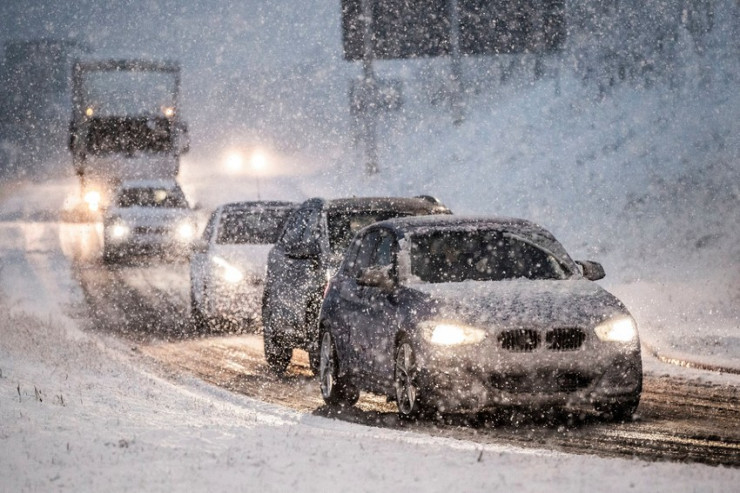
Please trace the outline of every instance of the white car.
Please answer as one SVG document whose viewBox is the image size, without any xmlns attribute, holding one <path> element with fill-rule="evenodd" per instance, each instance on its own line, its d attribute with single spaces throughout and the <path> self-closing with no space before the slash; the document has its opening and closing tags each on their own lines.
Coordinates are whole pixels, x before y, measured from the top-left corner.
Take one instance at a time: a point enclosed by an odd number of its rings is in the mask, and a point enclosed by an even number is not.
<svg viewBox="0 0 740 493">
<path fill-rule="evenodd" d="M 115 190 L 111 204 L 104 213 L 104 244 L 103 257 L 105 262 L 111 262 L 133 254 L 150 254 L 185 255 L 190 251 L 191 245 L 197 233 L 196 219 L 182 190 L 175 180 L 160 179 L 123 181 Z"/>
<path fill-rule="evenodd" d="M 190 259 L 191 301 L 191 312 L 194 324 L 200 330 L 223 326 L 240 329 L 255 327 L 261 311 L 261 301 L 268 254 L 280 233 L 288 217 L 297 206 L 290 202 L 268 201 L 226 203 L 212 213 L 200 239 L 194 243 Z"/>
</svg>

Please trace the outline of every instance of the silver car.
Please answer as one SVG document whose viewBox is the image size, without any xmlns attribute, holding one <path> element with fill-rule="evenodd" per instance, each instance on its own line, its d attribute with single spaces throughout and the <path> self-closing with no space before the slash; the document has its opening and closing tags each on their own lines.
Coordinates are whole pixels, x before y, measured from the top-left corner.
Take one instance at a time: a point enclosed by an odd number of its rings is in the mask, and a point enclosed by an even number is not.
<svg viewBox="0 0 740 493">
<path fill-rule="evenodd" d="M 268 254 L 281 231 L 285 222 L 296 206 L 292 202 L 269 201 L 255 201 L 224 204 L 213 212 L 200 239 L 195 241 L 190 259 L 190 285 L 191 312 L 194 323 L 199 329 L 224 328 L 244 329 L 257 326 L 256 322 L 260 317 L 264 279 Z"/>
<path fill-rule="evenodd" d="M 182 190 L 175 180 L 166 179 L 124 181 L 115 189 L 110 207 L 106 209 L 103 221 L 104 246 L 103 255 L 104 261 L 111 262 L 133 254 L 155 254 L 183 256 L 189 252 L 191 243 L 196 236 L 196 219 Z"/>
</svg>

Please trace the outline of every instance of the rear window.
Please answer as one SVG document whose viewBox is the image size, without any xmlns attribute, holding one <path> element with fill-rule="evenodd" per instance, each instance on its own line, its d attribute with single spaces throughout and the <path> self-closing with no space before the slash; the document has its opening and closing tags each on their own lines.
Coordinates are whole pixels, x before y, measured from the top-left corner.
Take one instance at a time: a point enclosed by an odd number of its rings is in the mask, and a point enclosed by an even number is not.
<svg viewBox="0 0 740 493">
<path fill-rule="evenodd" d="M 173 188 L 141 187 L 137 188 L 127 188 L 120 191 L 116 201 L 116 205 L 123 208 L 134 207 L 149 207 L 172 208 L 189 208 L 188 204 L 183 192 L 179 187 Z"/>
<path fill-rule="evenodd" d="M 290 209 L 257 210 L 236 210 L 223 213 L 220 221 L 217 239 L 217 243 L 224 244 L 270 244 L 275 243 L 291 211 Z"/>
</svg>

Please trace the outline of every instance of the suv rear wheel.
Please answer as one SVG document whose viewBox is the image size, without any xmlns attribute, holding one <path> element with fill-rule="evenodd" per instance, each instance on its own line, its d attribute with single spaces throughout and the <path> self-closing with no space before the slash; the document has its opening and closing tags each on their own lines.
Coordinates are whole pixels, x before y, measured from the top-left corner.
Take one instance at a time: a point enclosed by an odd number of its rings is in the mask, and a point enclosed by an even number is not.
<svg viewBox="0 0 740 493">
<path fill-rule="evenodd" d="M 262 318 L 263 326 L 263 340 L 265 357 L 271 371 L 279 375 L 284 374 L 291 360 L 293 349 L 285 346 L 283 338 L 275 332 L 269 306 L 269 298 L 268 293 L 266 290 L 263 296 Z"/>
</svg>

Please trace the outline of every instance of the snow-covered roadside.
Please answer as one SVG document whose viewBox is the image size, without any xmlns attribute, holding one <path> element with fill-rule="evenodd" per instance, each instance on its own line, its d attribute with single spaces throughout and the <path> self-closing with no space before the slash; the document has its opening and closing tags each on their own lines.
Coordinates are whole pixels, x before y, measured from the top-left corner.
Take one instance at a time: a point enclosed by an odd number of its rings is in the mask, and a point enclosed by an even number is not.
<svg viewBox="0 0 740 493">
<path fill-rule="evenodd" d="M 122 344 L 80 331 L 80 321 L 70 317 L 81 300 L 78 288 L 71 282 L 70 265 L 59 249 L 57 224 L 4 223 L 0 232 L 0 372 L 0 490 L 5 491 L 206 491 L 280 491 L 296 488 L 302 491 L 375 491 L 380 490 L 465 491 L 625 491 L 694 491 L 699 490 L 732 491 L 740 478 L 738 469 L 581 456 L 436 438 L 406 432 L 371 428 L 305 415 L 229 393 L 185 376 L 165 380 Z M 29 252 L 28 241 L 36 242 Z"/>
</svg>

